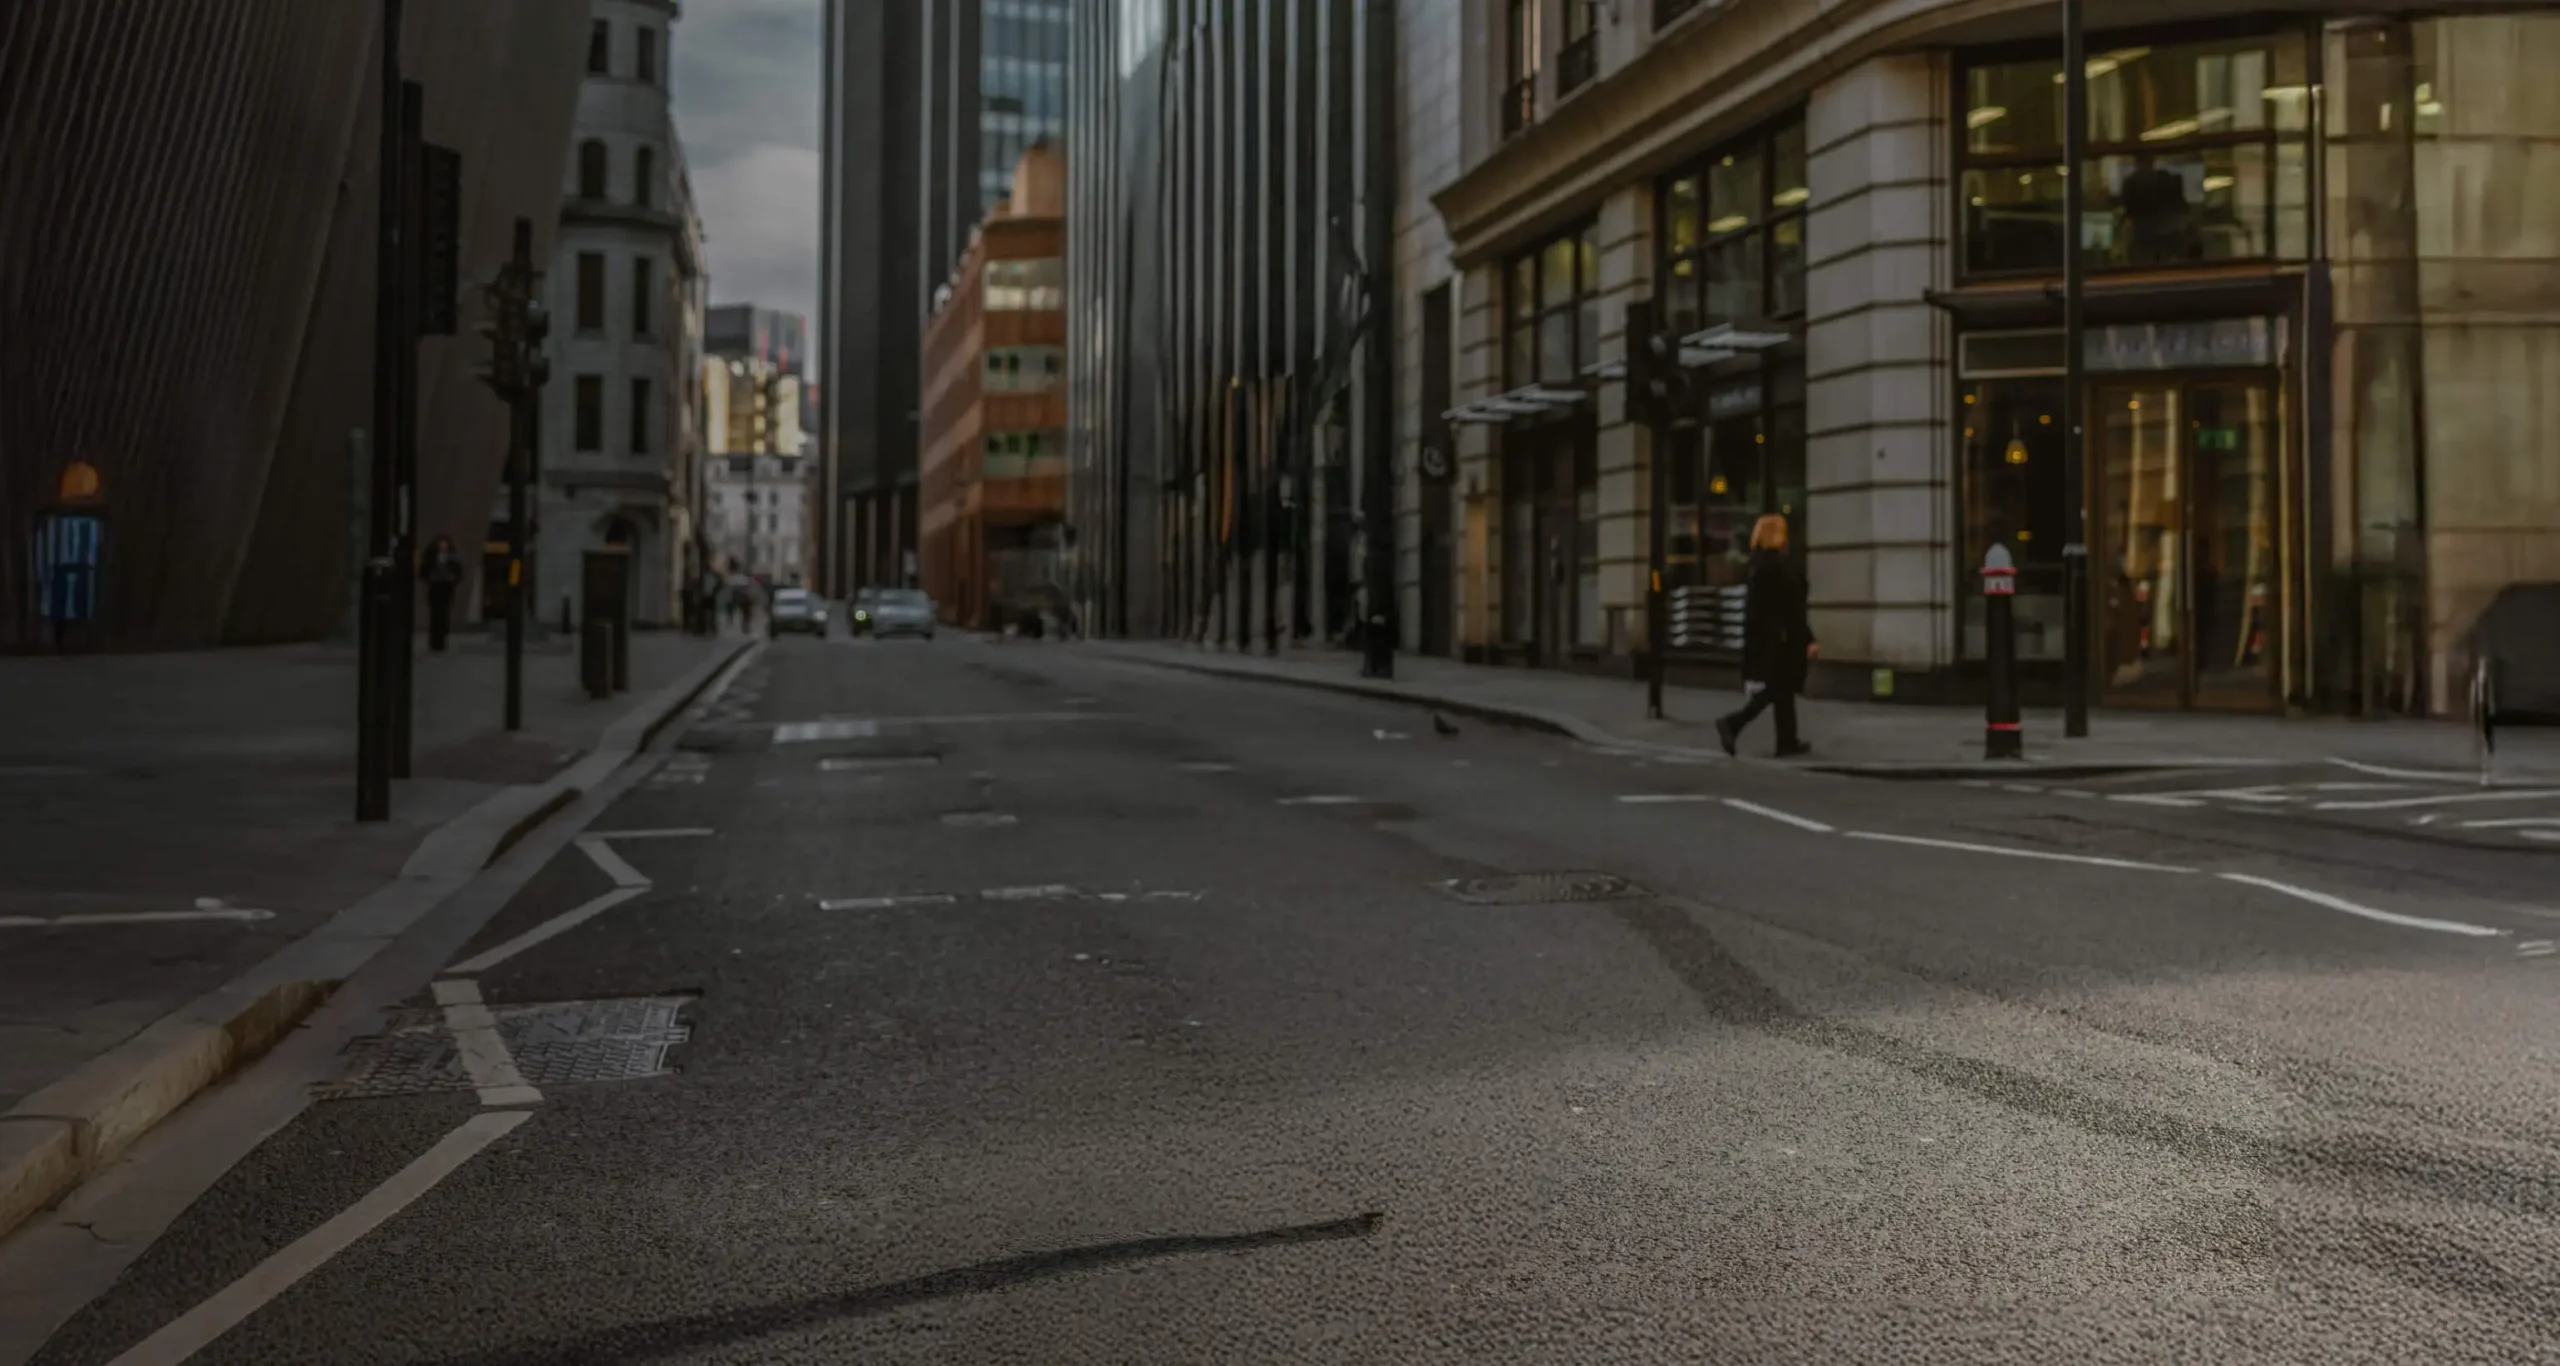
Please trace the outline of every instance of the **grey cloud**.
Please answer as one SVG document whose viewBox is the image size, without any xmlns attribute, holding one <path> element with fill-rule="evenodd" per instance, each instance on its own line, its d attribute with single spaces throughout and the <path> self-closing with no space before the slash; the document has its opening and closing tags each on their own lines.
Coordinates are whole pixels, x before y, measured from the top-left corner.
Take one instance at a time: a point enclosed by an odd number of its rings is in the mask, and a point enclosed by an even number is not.
<svg viewBox="0 0 2560 1366">
<path fill-rule="evenodd" d="M 674 38 L 673 90 L 696 197 L 705 226 L 712 295 L 717 302 L 749 302 L 798 311 L 816 320 L 819 146 L 822 103 L 820 56 L 822 0 L 689 0 Z"/>
</svg>

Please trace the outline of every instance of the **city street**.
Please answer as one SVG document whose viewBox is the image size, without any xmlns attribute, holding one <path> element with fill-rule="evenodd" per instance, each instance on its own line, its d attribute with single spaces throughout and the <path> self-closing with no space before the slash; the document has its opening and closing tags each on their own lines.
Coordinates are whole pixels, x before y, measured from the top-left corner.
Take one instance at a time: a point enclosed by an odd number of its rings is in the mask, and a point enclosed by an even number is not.
<svg viewBox="0 0 2560 1366">
<path fill-rule="evenodd" d="M 2560 791 L 2327 766 L 2028 781 L 1896 781 L 1608 750 L 1391 703 L 1165 669 L 1074 645 L 941 641 L 776 640 L 545 839 L 490 869 L 491 894 L 340 1046 L 279 1050 L 142 1142 L 86 1207 L 47 1217 L 102 1244 L 90 1261 L 0 1246 L 0 1283 L 68 1314 L 40 1366 L 874 1362 L 2518 1362 L 2559 1357 L 2560 845 Z"/>
</svg>

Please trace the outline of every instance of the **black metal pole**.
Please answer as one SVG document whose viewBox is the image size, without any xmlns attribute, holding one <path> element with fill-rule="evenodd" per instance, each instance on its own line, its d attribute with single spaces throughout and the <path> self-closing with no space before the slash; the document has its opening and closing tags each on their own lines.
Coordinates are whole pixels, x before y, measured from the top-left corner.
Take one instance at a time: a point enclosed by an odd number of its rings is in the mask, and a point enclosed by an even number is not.
<svg viewBox="0 0 2560 1366">
<path fill-rule="evenodd" d="M 509 395 L 508 506 L 508 553 L 506 599 L 504 705 L 504 727 L 511 732 L 522 729 L 523 656 L 531 581 L 526 565 L 530 538 L 528 486 L 533 475 L 534 443 L 538 428 L 538 390 L 531 386 L 530 363 L 524 365 L 523 385 Z M 520 217 L 514 222 L 512 250 L 506 277 L 512 288 L 529 290 L 532 266 L 531 221 Z M 516 317 L 530 300 L 515 300 L 510 306 Z"/>
<path fill-rule="evenodd" d="M 1364 199 L 1368 329 L 1362 344 L 1364 369 L 1363 410 L 1366 444 L 1362 467 L 1365 488 L 1366 618 L 1362 634 L 1365 651 L 1364 677 L 1393 678 L 1395 645 L 1396 493 L 1392 464 L 1395 445 L 1393 283 L 1394 215 L 1399 169 L 1395 155 L 1395 10 L 1392 0 L 1367 0 L 1362 44 Z"/>
<path fill-rule="evenodd" d="M 399 412 L 400 294 L 403 259 L 399 218 L 403 136 L 400 46 L 403 0 L 382 0 L 378 156 L 377 278 L 373 432 L 366 564 L 359 605 L 357 781 L 357 820 L 380 821 L 389 817 L 389 631 L 392 623 L 384 617 L 394 610 L 385 582 L 396 536 L 397 432 Z"/>
<path fill-rule="evenodd" d="M 1649 396 L 1637 398 L 1639 387 L 1649 384 L 1654 315 L 1651 299 L 1630 300 L 1624 314 L 1624 353 L 1628 357 L 1626 391 L 1647 432 L 1650 470 L 1648 500 L 1648 577 L 1645 603 L 1646 639 L 1647 715 L 1662 720 L 1670 629 L 1665 579 L 1667 569 L 1670 432 L 1656 403 Z"/>
<path fill-rule="evenodd" d="M 401 130 L 399 176 L 400 203 L 395 226 L 399 238 L 398 345 L 395 372 L 398 388 L 394 476 L 397 492 L 392 595 L 394 618 L 390 634 L 390 775 L 397 780 L 412 776 L 418 540 L 417 525 L 417 420 L 418 300 L 423 263 L 417 222 L 423 155 L 423 86 L 404 80 L 400 90 Z"/>
<path fill-rule="evenodd" d="M 2088 735 L 2088 693 L 2092 670 L 2090 655 L 2090 587 L 2086 527 L 2086 475 L 2085 276 L 2081 224 L 2085 190 L 2088 95 L 2082 0 L 2062 0 L 2064 32 L 2065 215 L 2063 328 L 2065 355 L 2063 498 L 2066 523 L 2063 546 L 2065 635 L 2064 685 L 2065 735 L 2076 739 Z"/>
</svg>

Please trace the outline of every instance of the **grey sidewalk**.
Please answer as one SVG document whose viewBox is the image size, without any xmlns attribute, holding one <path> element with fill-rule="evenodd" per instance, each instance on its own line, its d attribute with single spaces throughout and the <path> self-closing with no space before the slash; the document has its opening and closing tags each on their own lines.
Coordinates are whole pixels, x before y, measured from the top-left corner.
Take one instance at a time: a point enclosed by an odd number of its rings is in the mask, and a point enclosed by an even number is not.
<svg viewBox="0 0 2560 1366">
<path fill-rule="evenodd" d="M 1589 743 L 1670 747 L 1702 754 L 1720 753 L 1711 721 L 1740 702 L 1736 693 L 1678 688 L 1667 690 L 1664 721 L 1648 719 L 1642 682 L 1550 671 L 1468 665 L 1436 658 L 1399 655 L 1393 681 L 1362 680 L 1356 653 L 1300 649 L 1273 656 L 1235 653 L 1181 643 L 1108 641 L 1081 648 L 1178 667 L 1406 700 L 1570 734 Z M 2028 765 L 2044 769 L 2344 762 L 2452 776 L 2475 774 L 2479 768 L 2469 728 L 2442 722 L 2282 718 L 2101 709 L 2093 714 L 2089 738 L 2065 740 L 2060 712 L 2031 711 L 2024 717 Z M 1807 700 L 1801 704 L 1804 733 L 1816 748 L 1809 765 L 1923 773 L 1938 770 L 2014 771 L 2015 763 L 1992 765 L 1982 759 L 1983 717 L 1979 710 Z M 2529 730 L 2502 735 L 2495 771 L 2501 781 L 2560 782 L 2560 730 Z M 1765 718 L 1745 740 L 1744 759 L 1767 754 L 1773 736 Z"/>
<path fill-rule="evenodd" d="M 607 728 L 739 641 L 664 635 L 635 637 L 630 691 L 605 702 L 585 698 L 566 642 L 528 649 L 525 730 L 501 731 L 502 654 L 488 638 L 458 639 L 450 654 L 419 653 L 413 778 L 394 785 L 392 820 L 363 826 L 353 821 L 353 653 L 326 645 L 173 654 L 0 660 L 0 803 L 0 1066 L 0 1113 L 251 968 L 396 877 L 428 835 L 509 786 L 547 782 L 596 746 Z M 216 906 L 273 912 L 269 919 L 57 924 L 63 917 L 158 915 Z"/>
</svg>

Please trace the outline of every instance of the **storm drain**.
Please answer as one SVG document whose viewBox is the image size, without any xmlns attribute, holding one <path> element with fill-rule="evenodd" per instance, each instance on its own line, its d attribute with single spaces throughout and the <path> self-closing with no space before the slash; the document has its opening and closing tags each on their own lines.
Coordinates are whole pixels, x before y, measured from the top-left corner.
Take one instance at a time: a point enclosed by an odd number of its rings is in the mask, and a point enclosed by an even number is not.
<svg viewBox="0 0 2560 1366">
<path fill-rule="evenodd" d="M 668 1074 L 668 1051 L 689 1039 L 690 1027 L 679 1018 L 695 997 L 675 995 L 491 1007 L 498 1031 L 525 1082 L 537 1087 L 633 1080 Z M 475 1090 L 441 1012 L 432 1008 L 399 1011 L 384 1032 L 357 1040 L 346 1050 L 350 1065 L 340 1080 L 316 1088 L 315 1097 L 326 1100 L 424 1095 Z"/>
<path fill-rule="evenodd" d="M 1646 896 L 1648 892 L 1623 878 L 1602 872 L 1566 871 L 1512 874 L 1449 880 L 1438 885 L 1442 890 L 1459 901 L 1476 905 L 1538 905 L 1618 900 Z"/>
</svg>

